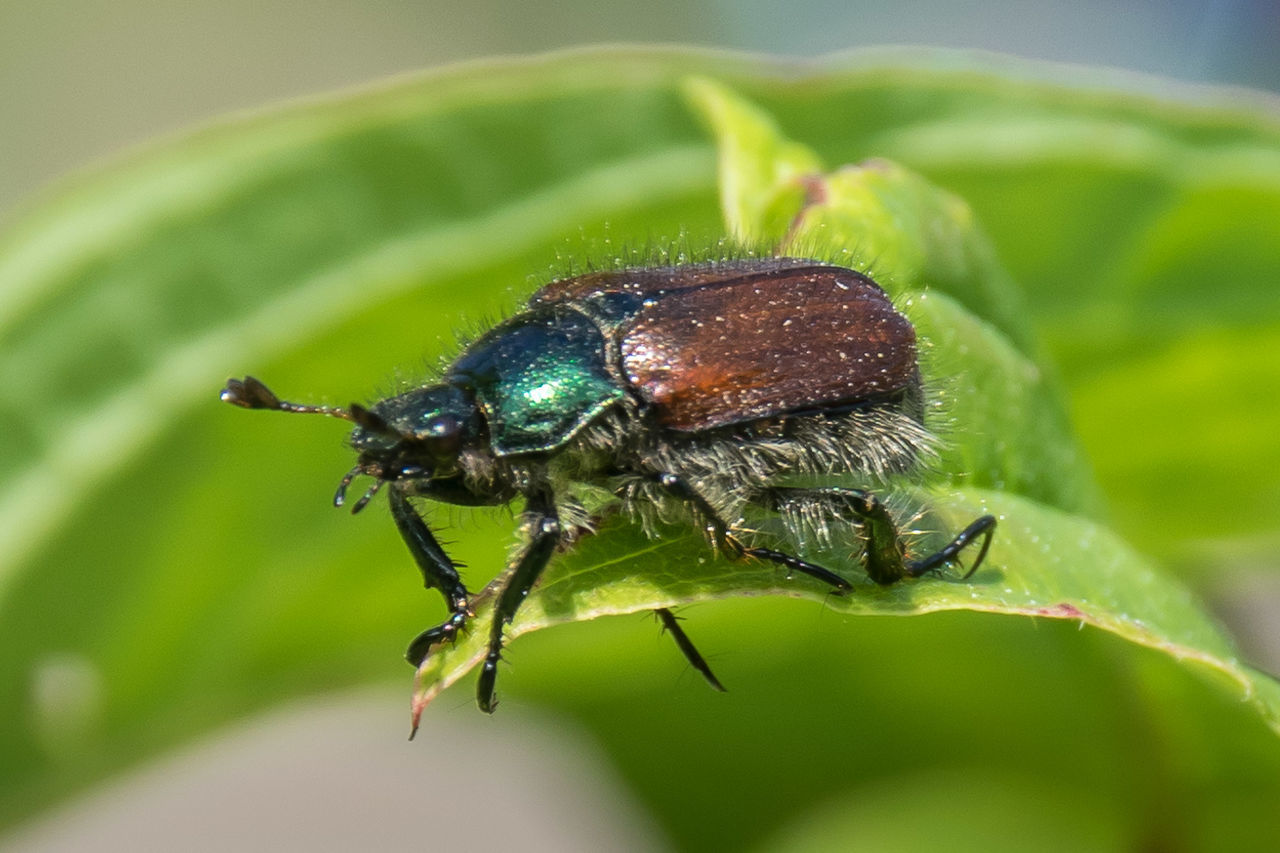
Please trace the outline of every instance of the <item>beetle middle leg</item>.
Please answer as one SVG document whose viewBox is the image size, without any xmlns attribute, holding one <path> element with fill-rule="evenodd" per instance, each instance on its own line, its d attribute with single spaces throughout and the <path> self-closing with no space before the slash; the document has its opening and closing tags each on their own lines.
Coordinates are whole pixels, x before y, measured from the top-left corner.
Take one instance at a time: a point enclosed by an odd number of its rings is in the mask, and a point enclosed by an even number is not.
<svg viewBox="0 0 1280 853">
<path fill-rule="evenodd" d="M 443 550 L 421 517 L 409 502 L 405 490 L 397 485 L 390 490 L 390 506 L 395 523 L 423 575 L 425 587 L 440 589 L 451 612 L 446 621 L 419 634 L 410 644 L 405 658 L 416 667 L 421 665 L 431 646 L 446 640 L 453 640 L 464 626 L 469 615 L 468 593 L 457 571 L 457 566 Z"/>
<path fill-rule="evenodd" d="M 656 482 L 671 495 L 688 503 L 703 517 L 713 535 L 716 545 L 732 557 L 748 556 L 766 560 L 783 566 L 792 571 L 798 571 L 825 582 L 841 590 L 849 590 L 853 587 L 848 581 L 828 569 L 776 550 L 760 547 L 748 548 L 732 535 L 730 528 L 705 498 L 685 480 L 674 474 L 664 472 L 654 475 Z"/>
<path fill-rule="evenodd" d="M 668 608 L 657 608 L 654 612 L 661 623 L 665 632 L 669 633 L 690 665 L 701 674 L 711 687 L 720 692 L 726 692 L 725 688 L 714 674 L 706 660 L 697 649 L 679 624 L 679 618 Z"/>
<path fill-rule="evenodd" d="M 498 664 L 501 659 L 504 626 L 512 621 L 518 609 L 549 562 L 564 534 L 553 503 L 549 497 L 538 496 L 528 498 L 525 510 L 529 541 L 499 593 L 494 611 L 487 653 L 481 668 L 477 689 L 477 701 L 481 710 L 491 714 L 496 708 L 494 693 Z"/>
<path fill-rule="evenodd" d="M 862 489 L 833 487 L 817 488 L 775 487 L 763 491 L 756 502 L 775 512 L 785 511 L 792 502 L 816 502 L 834 515 L 856 517 L 861 524 L 865 543 L 865 567 L 869 576 L 879 584 L 887 585 L 907 577 L 919 577 L 948 563 L 957 562 L 961 551 L 980 536 L 984 538 L 975 561 L 963 577 L 969 577 L 981 564 L 988 550 L 996 523 L 995 516 L 985 515 L 977 519 L 938 552 L 918 560 L 907 560 L 901 533 L 884 504 L 872 493 Z"/>
<path fill-rule="evenodd" d="M 852 589 L 851 585 L 833 572 L 783 553 L 762 548 L 747 548 L 732 533 L 730 528 L 706 498 L 684 479 L 672 472 L 650 472 L 649 478 L 671 496 L 688 504 L 703 518 L 717 547 L 732 558 L 750 556 L 768 560 L 811 575 L 840 589 Z M 725 689 L 704 658 L 678 623 L 677 617 L 667 608 L 658 608 L 655 613 L 691 666 L 700 673 L 712 688 L 721 691 Z"/>
</svg>

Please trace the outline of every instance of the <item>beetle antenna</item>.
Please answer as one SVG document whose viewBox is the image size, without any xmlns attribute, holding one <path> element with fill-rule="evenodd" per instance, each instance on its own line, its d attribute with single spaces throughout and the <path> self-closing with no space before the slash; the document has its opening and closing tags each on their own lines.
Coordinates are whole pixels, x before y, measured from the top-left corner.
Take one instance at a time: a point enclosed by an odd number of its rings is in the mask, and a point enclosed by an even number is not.
<svg viewBox="0 0 1280 853">
<path fill-rule="evenodd" d="M 346 417 L 368 432 L 403 438 L 407 436 L 389 425 L 382 417 L 358 403 L 352 403 L 347 411 Z"/>
<path fill-rule="evenodd" d="M 380 489 L 385 481 L 381 479 L 377 479 L 357 502 L 353 506 L 351 511 L 353 515 L 361 511 L 370 501 Z"/>
<path fill-rule="evenodd" d="M 220 394 L 220 399 L 225 402 L 245 408 L 273 410 L 295 413 L 314 413 L 327 415 L 363 425 L 357 418 L 353 411 L 339 407 L 321 406 L 297 404 L 281 400 L 259 380 L 251 376 L 246 376 L 243 380 L 229 379 Z"/>
</svg>

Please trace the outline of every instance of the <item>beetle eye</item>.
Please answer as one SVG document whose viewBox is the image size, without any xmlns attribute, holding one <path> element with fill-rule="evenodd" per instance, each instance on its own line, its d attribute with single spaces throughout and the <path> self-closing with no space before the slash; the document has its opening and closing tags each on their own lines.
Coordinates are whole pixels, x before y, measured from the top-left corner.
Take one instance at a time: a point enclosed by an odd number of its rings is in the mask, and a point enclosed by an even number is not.
<svg viewBox="0 0 1280 853">
<path fill-rule="evenodd" d="M 455 459 L 462 445 L 462 427 L 457 418 L 447 414 L 436 416 L 428 420 L 418 435 L 433 456 L 442 461 Z"/>
</svg>

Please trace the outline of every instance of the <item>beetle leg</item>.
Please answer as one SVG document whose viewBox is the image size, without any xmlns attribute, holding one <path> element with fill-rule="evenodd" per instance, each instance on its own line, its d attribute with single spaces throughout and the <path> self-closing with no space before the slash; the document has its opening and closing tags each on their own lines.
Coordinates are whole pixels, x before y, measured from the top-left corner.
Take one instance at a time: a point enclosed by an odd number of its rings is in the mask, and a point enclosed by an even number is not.
<svg viewBox="0 0 1280 853">
<path fill-rule="evenodd" d="M 718 546 L 732 557 L 751 556 L 785 566 L 788 570 L 801 572 L 843 590 L 852 589 L 852 584 L 828 569 L 781 552 L 765 548 L 748 548 L 733 536 L 727 523 L 723 521 L 708 501 L 689 484 L 677 475 L 669 473 L 659 473 L 654 476 L 657 482 L 670 494 L 691 504 L 704 518 Z"/>
<path fill-rule="evenodd" d="M 563 535 L 553 501 L 545 496 L 529 498 L 525 510 L 530 539 L 509 577 L 499 593 L 493 616 L 487 654 L 481 668 L 477 689 L 477 701 L 480 709 L 491 714 L 497 706 L 494 691 L 498 663 L 501 659 L 504 626 L 512 621 L 516 612 L 549 562 Z"/>
<path fill-rule="evenodd" d="M 698 651 L 679 623 L 679 619 L 667 608 L 657 608 L 654 612 L 662 624 L 665 631 L 670 634 L 690 665 L 699 672 L 713 689 L 722 692 L 726 690 L 716 677 L 703 656 Z"/>
<path fill-rule="evenodd" d="M 651 475 L 654 481 L 670 495 L 691 505 L 702 516 L 717 547 L 734 557 L 743 555 L 747 549 L 731 534 L 729 525 L 720 518 L 717 512 L 705 498 L 685 480 L 678 475 L 667 472 L 658 472 Z"/>
<path fill-rule="evenodd" d="M 789 570 L 798 571 L 825 582 L 843 591 L 854 589 L 851 583 L 830 570 L 818 565 L 800 559 L 782 552 L 764 548 L 747 548 L 745 554 L 770 561 L 783 566 Z"/>
<path fill-rule="evenodd" d="M 774 487 L 761 494 L 763 506 L 778 512 L 790 501 L 816 501 L 836 512 L 857 516 L 861 523 L 866 541 L 865 562 L 867 573 L 876 582 L 885 585 L 893 583 L 905 577 L 918 577 L 945 564 L 956 561 L 960 552 L 977 537 L 985 534 L 984 542 L 974 563 L 965 574 L 966 579 L 979 567 L 987 552 L 996 522 L 993 516 L 983 516 L 972 523 L 940 551 L 920 560 L 906 560 L 904 545 L 897 526 L 883 503 L 872 493 L 862 489 L 833 487 L 816 488 Z"/>
<path fill-rule="evenodd" d="M 840 515 L 856 515 L 861 522 L 865 541 L 865 567 L 868 574 L 877 583 L 888 585 L 906 576 L 905 548 L 896 524 L 882 502 L 868 491 L 852 488 L 810 488 L 777 487 L 765 490 L 766 506 L 778 512 L 790 501 L 817 501 Z"/>
<path fill-rule="evenodd" d="M 431 646 L 446 640 L 454 640 L 469 616 L 468 593 L 457 571 L 456 565 L 443 550 L 423 520 L 409 502 L 405 490 L 396 484 L 390 491 L 390 503 L 392 515 L 401 534 L 422 573 L 425 587 L 440 589 L 450 610 L 450 617 L 441 624 L 422 632 L 410 643 L 405 658 L 415 666 L 420 666 Z"/>
<path fill-rule="evenodd" d="M 997 521 L 993 515 L 984 515 L 974 521 L 960 533 L 946 546 L 934 554 L 920 560 L 908 561 L 906 565 L 907 574 L 913 577 L 918 577 L 949 562 L 958 562 L 958 555 L 967 545 L 979 536 L 983 536 L 983 542 L 973 564 L 964 575 L 965 578 L 971 576 L 983 562 L 989 548 Z"/>
</svg>

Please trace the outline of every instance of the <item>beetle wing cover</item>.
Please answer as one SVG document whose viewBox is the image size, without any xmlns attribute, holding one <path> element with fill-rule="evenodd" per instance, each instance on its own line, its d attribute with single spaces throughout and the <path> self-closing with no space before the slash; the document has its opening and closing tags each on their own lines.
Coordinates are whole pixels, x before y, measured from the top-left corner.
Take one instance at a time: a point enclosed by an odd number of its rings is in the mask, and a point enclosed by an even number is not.
<svg viewBox="0 0 1280 853">
<path fill-rule="evenodd" d="M 896 397 L 919 384 L 914 328 L 873 281 L 851 270 L 793 262 L 791 268 L 776 262 L 751 273 L 749 265 L 709 281 L 704 278 L 694 286 L 664 292 L 648 300 L 625 330 L 620 342 L 623 371 L 642 398 L 652 405 L 661 424 L 674 430 L 695 431 L 795 412 L 820 411 Z"/>
<path fill-rule="evenodd" d="M 680 266 L 650 267 L 599 271 L 553 281 L 542 287 L 531 299 L 532 306 L 561 302 L 587 299 L 605 293 L 623 293 L 635 295 L 663 294 L 721 283 L 735 279 L 764 278 L 774 275 L 792 274 L 800 270 L 826 269 L 857 274 L 837 267 L 832 267 L 817 261 L 784 257 L 741 259 Z"/>
</svg>

